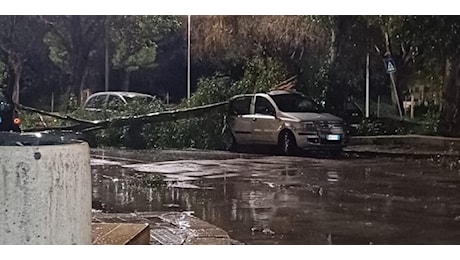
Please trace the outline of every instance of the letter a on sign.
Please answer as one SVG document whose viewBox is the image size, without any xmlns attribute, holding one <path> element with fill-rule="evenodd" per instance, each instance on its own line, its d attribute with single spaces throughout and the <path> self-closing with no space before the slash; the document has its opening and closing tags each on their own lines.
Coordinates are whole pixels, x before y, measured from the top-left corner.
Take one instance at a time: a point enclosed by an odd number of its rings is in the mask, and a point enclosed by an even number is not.
<svg viewBox="0 0 460 260">
<path fill-rule="evenodd" d="M 395 64 L 393 59 L 385 59 L 385 61 L 386 69 L 387 73 L 392 73 L 396 71 L 396 69 Z"/>
</svg>

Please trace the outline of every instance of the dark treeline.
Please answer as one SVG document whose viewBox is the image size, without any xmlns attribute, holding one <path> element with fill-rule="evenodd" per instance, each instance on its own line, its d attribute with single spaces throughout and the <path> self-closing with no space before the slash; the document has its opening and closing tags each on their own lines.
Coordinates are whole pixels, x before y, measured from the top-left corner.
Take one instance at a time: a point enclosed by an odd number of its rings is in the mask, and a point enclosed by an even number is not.
<svg viewBox="0 0 460 260">
<path fill-rule="evenodd" d="M 163 98 L 169 91 L 173 99 L 178 99 L 185 94 L 186 74 L 186 31 L 183 27 L 184 17 L 166 16 L 1 16 L 0 21 L 0 79 L 4 90 L 12 95 L 19 89 L 19 103 L 49 108 L 51 96 L 55 95 L 57 104 L 64 108 L 71 94 L 80 97 L 81 93 L 101 91 L 105 90 L 105 62 L 107 50 L 109 69 L 109 89 L 136 91 L 155 94 Z"/>
<path fill-rule="evenodd" d="M 192 89 L 195 95 L 189 103 L 193 105 L 222 101 L 234 94 L 267 90 L 289 77 L 297 75 L 297 89 L 325 103 L 329 109 L 342 110 L 346 100 L 351 97 L 363 105 L 364 99 L 366 56 L 370 55 L 371 108 L 379 99 L 389 104 L 389 115 L 396 116 L 395 104 L 414 96 L 418 106 L 423 107 L 421 117 L 430 115 L 435 122 L 439 134 L 453 136 L 460 135 L 460 44 L 459 30 L 460 20 L 458 16 L 191 16 Z M 56 109 L 64 111 L 70 96 L 75 96 L 78 102 L 85 93 L 105 90 L 106 61 L 108 57 L 110 90 L 128 90 L 148 93 L 177 103 L 186 95 L 187 43 L 187 17 L 183 16 L 0 16 L 0 80 L 2 88 L 19 103 L 46 109 L 50 107 L 51 97 L 55 97 Z M 396 79 L 399 101 L 391 90 L 389 77 L 385 70 L 383 59 L 389 55 L 395 60 L 397 70 Z"/>
</svg>

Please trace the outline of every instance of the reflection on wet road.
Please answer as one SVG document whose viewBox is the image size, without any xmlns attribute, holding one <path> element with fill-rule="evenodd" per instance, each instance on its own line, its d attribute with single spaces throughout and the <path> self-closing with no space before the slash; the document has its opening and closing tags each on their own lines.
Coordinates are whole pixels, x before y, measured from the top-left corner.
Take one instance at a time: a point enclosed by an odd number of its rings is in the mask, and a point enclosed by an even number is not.
<svg viewBox="0 0 460 260">
<path fill-rule="evenodd" d="M 374 159 L 321 159 L 302 157 L 256 156 L 221 153 L 195 153 L 129 152 L 99 152 L 94 154 L 92 161 L 93 187 L 93 207 L 109 212 L 176 211 L 193 211 L 195 215 L 227 231 L 232 238 L 248 244 L 460 244 L 460 172 L 439 168 L 424 161 L 380 158 Z M 163 186 L 151 185 L 155 183 L 161 175 L 167 183 Z"/>
</svg>

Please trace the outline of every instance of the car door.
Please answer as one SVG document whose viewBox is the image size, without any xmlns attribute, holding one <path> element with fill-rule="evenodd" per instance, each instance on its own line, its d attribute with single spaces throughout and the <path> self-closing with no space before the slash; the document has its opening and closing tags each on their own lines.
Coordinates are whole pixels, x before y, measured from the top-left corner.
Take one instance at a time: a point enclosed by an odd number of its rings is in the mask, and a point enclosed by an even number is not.
<svg viewBox="0 0 460 260">
<path fill-rule="evenodd" d="M 232 130 L 234 136 L 237 143 L 242 144 L 246 144 L 250 143 L 252 131 L 251 120 L 253 116 L 250 112 L 250 108 L 252 96 L 244 96 L 236 98 L 232 101 L 229 106 L 229 113 L 227 119 L 228 124 Z"/>
<path fill-rule="evenodd" d="M 262 96 L 256 96 L 255 99 L 254 112 L 254 116 L 252 119 L 252 142 L 259 144 L 277 144 L 277 131 L 279 128 L 279 121 L 276 117 L 276 111 L 274 105 L 266 97 Z"/>
</svg>

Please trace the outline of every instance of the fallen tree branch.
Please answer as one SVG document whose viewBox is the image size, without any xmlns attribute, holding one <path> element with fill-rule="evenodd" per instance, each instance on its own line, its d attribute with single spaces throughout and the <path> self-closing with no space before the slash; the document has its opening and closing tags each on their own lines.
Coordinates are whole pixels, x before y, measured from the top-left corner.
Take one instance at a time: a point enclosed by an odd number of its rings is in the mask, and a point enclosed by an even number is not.
<svg viewBox="0 0 460 260">
<path fill-rule="evenodd" d="M 182 119 L 197 117 L 205 115 L 217 111 L 223 110 L 229 101 L 222 102 L 206 105 L 191 108 L 187 108 L 150 113 L 141 115 L 120 117 L 104 120 L 97 120 L 91 121 L 78 118 L 74 118 L 66 115 L 66 116 L 57 115 L 53 113 L 34 108 L 24 106 L 20 104 L 20 108 L 25 110 L 34 112 L 65 120 L 67 120 L 79 123 L 79 124 L 68 126 L 51 127 L 41 128 L 26 129 L 25 132 L 56 130 L 68 130 L 80 132 L 88 132 L 98 130 L 109 127 L 116 127 L 138 123 L 157 123 Z"/>
<path fill-rule="evenodd" d="M 292 88 L 295 84 L 297 79 L 297 76 L 295 75 L 281 82 L 272 88 L 272 90 L 283 90 Z"/>
<path fill-rule="evenodd" d="M 98 122 L 94 125 L 101 126 L 120 126 L 138 122 L 139 123 L 157 123 L 177 120 L 189 118 L 197 117 L 209 114 L 209 113 L 221 110 L 229 103 L 227 101 L 206 105 L 190 108 L 186 108 L 182 109 L 172 110 L 157 112 L 150 113 L 142 115 L 133 116 L 110 119 L 105 121 Z"/>
<path fill-rule="evenodd" d="M 58 114 L 46 111 L 31 107 L 26 106 L 19 104 L 18 103 L 18 108 L 27 111 L 36 112 L 36 113 L 45 115 L 60 119 L 64 120 L 73 121 L 82 124 L 94 124 L 94 122 L 92 121 L 76 118 L 67 115 L 63 116 L 59 115 Z"/>
</svg>

